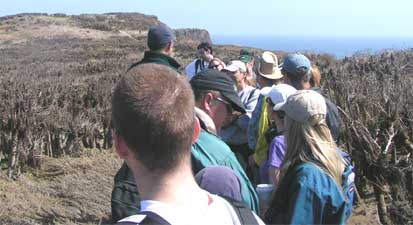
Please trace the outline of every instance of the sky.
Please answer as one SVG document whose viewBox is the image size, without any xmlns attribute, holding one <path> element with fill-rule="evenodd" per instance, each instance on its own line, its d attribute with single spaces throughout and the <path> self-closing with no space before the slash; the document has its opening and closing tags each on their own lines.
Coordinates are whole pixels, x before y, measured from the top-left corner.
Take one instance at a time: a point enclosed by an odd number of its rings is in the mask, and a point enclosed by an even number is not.
<svg viewBox="0 0 413 225">
<path fill-rule="evenodd" d="M 156 16 L 163 22 L 173 28 L 196 28 L 207 29 L 211 35 L 236 36 L 257 36 L 344 37 L 413 37 L 413 1 L 407 0 L 300 0 L 215 0 L 202 1 L 192 0 L 100 0 L 0 0 L 0 16 L 12 15 L 25 12 L 62 13 L 73 15 L 88 13 L 126 12 L 138 12 Z"/>
</svg>

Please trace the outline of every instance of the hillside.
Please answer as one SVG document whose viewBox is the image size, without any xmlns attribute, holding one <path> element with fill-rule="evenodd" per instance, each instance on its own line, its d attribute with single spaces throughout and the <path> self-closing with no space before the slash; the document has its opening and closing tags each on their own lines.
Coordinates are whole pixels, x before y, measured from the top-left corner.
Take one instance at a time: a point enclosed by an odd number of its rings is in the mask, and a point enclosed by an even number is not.
<svg viewBox="0 0 413 225">
<path fill-rule="evenodd" d="M 0 220 L 2 224 L 97 224 L 105 222 L 110 212 L 110 191 L 112 187 L 112 178 L 121 162 L 111 151 L 110 91 L 116 81 L 132 63 L 140 60 L 146 48 L 147 29 L 150 25 L 162 23 L 154 16 L 149 16 L 138 13 L 107 13 L 109 14 L 69 16 L 60 14 L 22 14 L 0 18 L 0 110 L 0 198 L 2 203 L 0 207 Z M 411 142 L 413 135 L 413 105 L 412 96 L 413 74 L 412 65 L 413 51 L 388 51 L 377 55 L 357 55 L 338 60 L 328 55 L 309 54 L 310 60 L 321 69 L 322 77 L 322 87 L 325 94 L 339 105 L 343 120 L 342 147 L 352 154 L 357 174 L 357 181 L 362 203 L 356 210 L 350 224 L 367 224 L 376 223 L 378 215 L 384 221 L 392 221 L 396 224 L 412 223 L 413 201 L 413 171 L 412 164 L 413 146 Z M 178 29 L 175 57 L 183 66 L 195 57 L 196 45 L 201 41 L 211 41 L 208 31 L 196 29 Z M 241 47 L 214 45 L 216 55 L 226 62 L 238 56 Z M 248 48 L 257 54 L 263 50 Z M 281 57 L 284 52 L 277 52 Z"/>
</svg>

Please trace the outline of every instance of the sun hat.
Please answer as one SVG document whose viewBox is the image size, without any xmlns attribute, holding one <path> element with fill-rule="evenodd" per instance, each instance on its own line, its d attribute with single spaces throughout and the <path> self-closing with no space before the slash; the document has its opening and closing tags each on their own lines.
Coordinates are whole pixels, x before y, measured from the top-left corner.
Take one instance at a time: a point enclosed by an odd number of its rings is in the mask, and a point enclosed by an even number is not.
<svg viewBox="0 0 413 225">
<path fill-rule="evenodd" d="M 268 51 L 265 51 L 262 55 L 260 62 L 260 64 L 258 70 L 258 74 L 268 79 L 281 79 L 283 76 L 279 67 L 278 66 L 278 60 L 277 56 L 273 53 Z"/>
</svg>

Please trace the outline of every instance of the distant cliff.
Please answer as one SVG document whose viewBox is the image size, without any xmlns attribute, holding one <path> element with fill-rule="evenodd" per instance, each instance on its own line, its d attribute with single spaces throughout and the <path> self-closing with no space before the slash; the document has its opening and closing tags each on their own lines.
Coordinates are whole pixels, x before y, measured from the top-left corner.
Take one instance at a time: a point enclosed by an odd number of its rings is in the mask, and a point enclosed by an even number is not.
<svg viewBox="0 0 413 225">
<path fill-rule="evenodd" d="M 153 25 L 157 25 L 163 23 L 155 16 L 138 13 L 117 13 L 95 14 L 68 15 L 60 13 L 53 14 L 39 13 L 22 13 L 22 14 L 0 17 L 0 31 L 5 31 L 0 34 L 0 40 L 4 41 L 28 40 L 35 38 L 51 38 L 60 37 L 89 39 L 87 38 L 98 39 L 105 39 L 118 36 L 126 36 L 137 39 L 145 38 L 149 27 Z M 177 39 L 180 44 L 186 44 L 193 45 L 203 41 L 212 43 L 208 31 L 199 29 L 175 29 Z"/>
<path fill-rule="evenodd" d="M 176 37 L 178 42 L 196 42 L 194 43 L 207 42 L 212 43 L 209 33 L 207 30 L 199 29 L 176 29 L 175 32 Z"/>
</svg>

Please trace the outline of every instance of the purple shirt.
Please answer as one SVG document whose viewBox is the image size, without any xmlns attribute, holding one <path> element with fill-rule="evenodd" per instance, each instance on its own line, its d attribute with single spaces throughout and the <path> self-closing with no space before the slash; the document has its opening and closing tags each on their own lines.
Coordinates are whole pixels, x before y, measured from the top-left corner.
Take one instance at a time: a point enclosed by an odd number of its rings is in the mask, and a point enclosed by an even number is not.
<svg viewBox="0 0 413 225">
<path fill-rule="evenodd" d="M 272 167 L 280 168 L 282 162 L 284 158 L 286 146 L 285 143 L 285 136 L 283 135 L 279 135 L 274 138 L 271 143 L 269 148 L 268 159 L 261 165 L 260 170 L 260 179 L 261 179 L 260 183 L 269 183 L 269 176 L 268 172 L 269 170 L 269 166 L 274 166 Z"/>
</svg>

